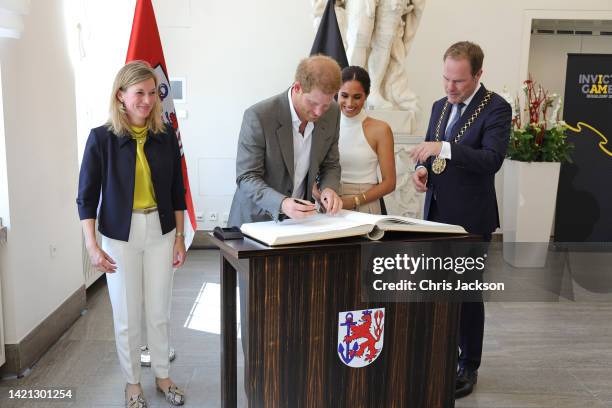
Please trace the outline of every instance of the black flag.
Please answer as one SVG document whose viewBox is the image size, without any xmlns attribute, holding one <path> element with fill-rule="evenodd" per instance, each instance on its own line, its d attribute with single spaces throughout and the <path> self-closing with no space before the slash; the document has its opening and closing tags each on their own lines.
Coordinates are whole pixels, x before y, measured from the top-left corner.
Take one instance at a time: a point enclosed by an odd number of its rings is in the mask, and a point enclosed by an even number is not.
<svg viewBox="0 0 612 408">
<path fill-rule="evenodd" d="M 327 55 L 337 61 L 341 68 L 348 67 L 348 62 L 335 12 L 334 8 L 335 0 L 328 0 L 325 10 L 322 16 L 320 24 L 311 50 L 310 55 L 321 54 Z"/>
</svg>

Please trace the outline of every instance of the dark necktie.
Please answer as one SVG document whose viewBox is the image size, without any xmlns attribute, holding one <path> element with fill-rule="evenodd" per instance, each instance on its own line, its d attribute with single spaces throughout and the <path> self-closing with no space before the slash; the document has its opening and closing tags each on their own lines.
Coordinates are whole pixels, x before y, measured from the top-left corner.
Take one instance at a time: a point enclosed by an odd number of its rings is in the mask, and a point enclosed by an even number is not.
<svg viewBox="0 0 612 408">
<path fill-rule="evenodd" d="M 452 120 L 448 125 L 445 131 L 444 140 L 447 141 L 451 141 L 452 137 L 452 130 L 457 121 L 460 117 L 461 115 L 461 111 L 465 105 L 463 102 L 462 102 L 455 105 L 456 107 L 455 115 L 453 116 Z"/>
</svg>

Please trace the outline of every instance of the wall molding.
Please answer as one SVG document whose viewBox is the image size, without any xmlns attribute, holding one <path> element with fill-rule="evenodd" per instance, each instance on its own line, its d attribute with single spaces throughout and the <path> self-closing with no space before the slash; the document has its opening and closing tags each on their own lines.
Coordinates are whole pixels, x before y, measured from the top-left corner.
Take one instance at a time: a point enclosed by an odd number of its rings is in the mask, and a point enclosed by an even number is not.
<svg viewBox="0 0 612 408">
<path fill-rule="evenodd" d="M 18 343 L 5 345 L 6 358 L 6 362 L 0 369 L 0 377 L 20 377 L 40 359 L 73 324 L 81 315 L 81 311 L 86 307 L 86 289 L 84 284 L 65 301 L 52 313 L 37 326 Z"/>
</svg>

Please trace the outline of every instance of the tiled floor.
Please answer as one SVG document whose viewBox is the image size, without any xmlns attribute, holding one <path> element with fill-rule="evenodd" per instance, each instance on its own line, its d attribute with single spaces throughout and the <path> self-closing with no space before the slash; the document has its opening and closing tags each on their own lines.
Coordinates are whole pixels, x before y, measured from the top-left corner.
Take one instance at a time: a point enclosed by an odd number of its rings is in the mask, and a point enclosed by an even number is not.
<svg viewBox="0 0 612 408">
<path fill-rule="evenodd" d="M 125 383 L 119 366 L 114 343 L 111 308 L 104 278 L 88 291 L 87 311 L 35 366 L 24 379 L 0 381 L 0 408 L 22 407 L 81 408 L 124 407 L 123 390 Z M 177 351 L 177 358 L 171 365 L 171 377 L 186 390 L 189 407 L 220 407 L 220 380 L 219 335 L 185 327 L 199 293 L 205 283 L 219 284 L 219 259 L 217 251 L 194 251 L 189 252 L 188 261 L 175 275 L 172 311 L 171 344 Z M 35 389 L 71 387 L 76 393 L 72 402 L 56 401 L 41 402 L 8 400 L 8 389 Z M 142 368 L 142 383 L 150 407 L 168 406 L 162 396 L 156 392 L 153 384 L 154 376 L 149 368 Z M 219 313 L 213 309 L 210 314 L 213 326 L 218 325 Z M 245 405 L 243 396 L 239 395 L 241 405 Z M 195 310 L 201 315 L 207 312 Z M 244 389 L 240 382 L 238 390 Z M 239 354 L 239 365 L 243 358 Z"/>
<path fill-rule="evenodd" d="M 476 393 L 456 402 L 458 408 L 553 408 L 612 407 L 612 303 L 512 303 L 488 303 L 483 362 Z M 114 346 L 110 305 L 105 285 L 100 281 L 88 294 L 87 312 L 22 379 L 0 380 L 0 408 L 123 407 L 123 381 Z M 172 345 L 177 349 L 177 358 L 172 364 L 171 374 L 175 381 L 186 389 L 189 407 L 220 407 L 220 380 L 219 335 L 214 333 L 218 324 L 218 286 L 218 252 L 210 250 L 190 251 L 187 264 L 175 275 L 173 306 Z M 21 401 L 7 398 L 10 389 L 36 389 L 71 387 L 76 392 L 73 401 Z M 155 393 L 151 369 L 143 368 L 142 383 L 151 407 L 168 406 L 161 396 Z M 245 406 L 242 383 L 238 383 L 240 406 Z M 212 304 L 197 309 L 194 304 L 213 299 Z M 199 295 L 205 283 L 210 283 L 204 297 Z"/>
</svg>

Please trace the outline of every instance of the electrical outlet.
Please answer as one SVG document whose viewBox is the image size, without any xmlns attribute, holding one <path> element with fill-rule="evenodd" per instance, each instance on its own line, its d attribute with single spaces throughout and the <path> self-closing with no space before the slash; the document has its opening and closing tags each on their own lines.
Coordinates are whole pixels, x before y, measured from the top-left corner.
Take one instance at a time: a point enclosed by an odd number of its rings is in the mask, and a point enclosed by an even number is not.
<svg viewBox="0 0 612 408">
<path fill-rule="evenodd" d="M 50 256 L 51 258 L 55 258 L 57 254 L 57 249 L 56 245 L 52 244 L 49 245 L 49 250 Z"/>
<path fill-rule="evenodd" d="M 215 222 L 218 221 L 218 213 L 216 212 L 209 212 L 207 215 L 207 221 L 211 222 Z"/>
</svg>

